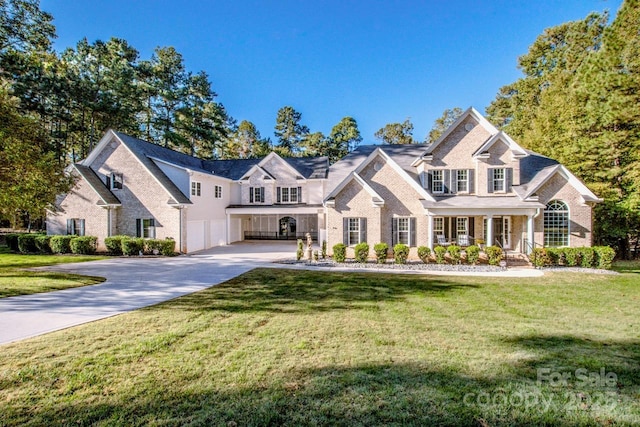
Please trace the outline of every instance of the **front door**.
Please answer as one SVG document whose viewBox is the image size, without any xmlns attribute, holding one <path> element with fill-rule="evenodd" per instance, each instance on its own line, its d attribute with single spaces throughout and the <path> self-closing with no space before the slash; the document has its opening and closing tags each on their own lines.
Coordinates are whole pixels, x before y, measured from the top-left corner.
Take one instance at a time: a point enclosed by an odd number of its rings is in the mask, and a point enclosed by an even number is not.
<svg viewBox="0 0 640 427">
<path fill-rule="evenodd" d="M 510 238 L 511 231 L 510 220 L 510 216 L 499 216 L 497 217 L 493 217 L 493 226 L 494 242 L 487 242 L 487 245 L 495 245 L 495 239 L 501 244 L 504 249 L 510 249 L 511 245 Z M 484 236 L 485 242 L 487 239 L 487 220 L 485 217 L 484 222 Z"/>
</svg>

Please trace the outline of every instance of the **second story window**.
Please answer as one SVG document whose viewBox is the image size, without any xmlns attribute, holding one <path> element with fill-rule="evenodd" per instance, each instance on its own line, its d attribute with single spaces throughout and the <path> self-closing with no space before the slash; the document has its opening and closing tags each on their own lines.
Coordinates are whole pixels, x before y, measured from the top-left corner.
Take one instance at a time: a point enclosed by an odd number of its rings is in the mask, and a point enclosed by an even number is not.
<svg viewBox="0 0 640 427">
<path fill-rule="evenodd" d="M 215 186 L 215 198 L 222 198 L 222 186 L 216 185 Z"/>
<path fill-rule="evenodd" d="M 249 187 L 249 202 L 252 203 L 264 203 L 265 199 L 264 191 L 264 187 Z"/>
<path fill-rule="evenodd" d="M 501 192 L 505 191 L 505 169 L 503 168 L 497 168 L 493 169 L 493 191 L 496 192 Z"/>
<path fill-rule="evenodd" d="M 432 189 L 433 193 L 443 193 L 444 191 L 444 181 L 443 170 L 433 170 L 432 173 Z"/>
<path fill-rule="evenodd" d="M 460 170 L 456 170 L 456 191 L 459 192 L 468 192 L 469 190 L 468 179 L 468 170 L 464 169 Z"/>
<path fill-rule="evenodd" d="M 123 187 L 123 175 L 119 173 L 112 173 L 106 178 L 107 186 L 110 190 L 118 189 L 122 189 Z"/>
<path fill-rule="evenodd" d="M 276 203 L 298 203 L 302 202 L 302 194 L 301 187 L 277 187 L 276 190 L 277 194 L 276 195 Z"/>
<path fill-rule="evenodd" d="M 201 184 L 200 182 L 192 181 L 191 184 L 191 195 L 194 196 L 201 196 Z"/>
</svg>

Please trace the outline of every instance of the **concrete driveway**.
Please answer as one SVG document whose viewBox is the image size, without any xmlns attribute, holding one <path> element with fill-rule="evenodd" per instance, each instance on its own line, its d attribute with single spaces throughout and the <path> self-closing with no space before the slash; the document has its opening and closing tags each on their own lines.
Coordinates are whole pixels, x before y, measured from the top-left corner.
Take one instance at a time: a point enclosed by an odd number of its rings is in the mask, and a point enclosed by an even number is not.
<svg viewBox="0 0 640 427">
<path fill-rule="evenodd" d="M 104 318 L 158 303 L 201 290 L 228 280 L 253 268 L 270 264 L 273 260 L 295 257 L 296 242 L 244 242 L 203 251 L 189 255 L 170 258 L 154 258 L 122 257 L 99 261 L 45 267 L 46 270 L 69 272 L 86 275 L 105 277 L 106 281 L 101 284 L 46 293 L 0 299 L 0 345 Z"/>
</svg>

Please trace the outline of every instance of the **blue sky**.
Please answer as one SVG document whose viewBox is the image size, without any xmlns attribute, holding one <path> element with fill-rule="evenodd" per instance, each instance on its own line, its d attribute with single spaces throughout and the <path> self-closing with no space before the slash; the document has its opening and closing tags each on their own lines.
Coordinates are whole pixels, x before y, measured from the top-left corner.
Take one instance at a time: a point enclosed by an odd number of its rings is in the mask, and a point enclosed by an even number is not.
<svg viewBox="0 0 640 427">
<path fill-rule="evenodd" d="M 156 46 L 173 46 L 183 55 L 188 69 L 194 72 L 202 70 L 208 72 L 219 100 L 237 120 L 252 120 L 264 136 L 273 137 L 276 113 L 281 106 L 290 105 L 302 113 L 302 121 L 312 130 L 327 134 L 343 116 L 353 116 L 357 121 L 365 143 L 375 143 L 373 133 L 387 123 L 411 119 L 415 126 L 414 137 L 421 141 L 444 109 L 458 106 L 464 109 L 472 105 L 482 112 L 494 98 L 499 88 L 516 80 L 521 75 L 517 68 L 517 59 L 544 29 L 568 21 L 584 18 L 589 12 L 609 10 L 613 18 L 623 0 L 523 0 L 375 1 L 353 0 L 279 1 L 111 0 L 107 2 L 79 0 L 41 0 L 41 8 L 53 14 L 58 36 L 55 46 L 58 51 L 73 46 L 84 36 L 91 42 L 115 37 L 124 38 L 147 60 Z"/>
</svg>

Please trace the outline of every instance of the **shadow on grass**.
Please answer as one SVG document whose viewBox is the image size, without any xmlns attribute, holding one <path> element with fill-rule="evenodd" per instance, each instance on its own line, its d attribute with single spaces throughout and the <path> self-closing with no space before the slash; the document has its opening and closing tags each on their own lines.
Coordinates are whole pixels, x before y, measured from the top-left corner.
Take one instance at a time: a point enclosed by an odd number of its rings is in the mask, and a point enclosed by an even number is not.
<svg viewBox="0 0 640 427">
<path fill-rule="evenodd" d="M 636 425 L 640 420 L 640 407 L 631 389 L 607 389 L 597 402 L 593 398 L 585 404 L 583 395 L 595 396 L 592 389 L 540 387 L 527 372 L 518 372 L 507 377 L 474 377 L 452 370 L 438 369 L 419 363 L 390 363 L 380 364 L 330 367 L 294 370 L 280 377 L 268 377 L 261 383 L 251 386 L 239 384 L 218 384 L 213 380 L 202 385 L 176 387 L 169 379 L 159 380 L 153 372 L 147 372 L 143 387 L 132 388 L 130 395 L 89 397 L 72 403 L 66 398 L 51 406 L 36 405 L 4 411 L 5 421 L 27 421 L 35 424 L 54 425 L 63 422 L 70 425 L 121 424 L 264 426 L 328 425 L 357 426 L 394 425 L 484 426 L 541 425 L 553 426 L 578 425 Z M 577 339 L 573 345 L 581 346 Z"/>
<path fill-rule="evenodd" d="M 217 310 L 233 312 L 256 312 L 260 311 L 287 312 L 321 311 L 358 308 L 379 301 L 403 300 L 409 295 L 427 295 L 436 296 L 454 292 L 461 292 L 479 286 L 471 284 L 461 285 L 452 280 L 412 275 L 326 272 L 271 269 L 258 268 L 212 288 L 171 301 L 169 306 L 165 305 L 158 306 L 164 309 L 207 310 Z"/>
</svg>

